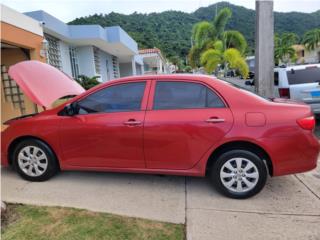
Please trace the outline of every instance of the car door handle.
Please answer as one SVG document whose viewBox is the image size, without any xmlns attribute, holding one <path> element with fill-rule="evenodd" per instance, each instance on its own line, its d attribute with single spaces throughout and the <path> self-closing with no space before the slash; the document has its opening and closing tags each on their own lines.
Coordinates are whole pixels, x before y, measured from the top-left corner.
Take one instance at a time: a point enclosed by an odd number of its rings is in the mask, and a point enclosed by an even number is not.
<svg viewBox="0 0 320 240">
<path fill-rule="evenodd" d="M 142 123 L 143 122 L 132 119 L 128 119 L 130 120 L 126 121 L 123 123 L 124 125 L 133 126 L 141 125 Z"/>
<path fill-rule="evenodd" d="M 205 121 L 208 123 L 220 123 L 225 121 L 225 119 L 214 117 L 212 118 L 210 118 Z"/>
</svg>

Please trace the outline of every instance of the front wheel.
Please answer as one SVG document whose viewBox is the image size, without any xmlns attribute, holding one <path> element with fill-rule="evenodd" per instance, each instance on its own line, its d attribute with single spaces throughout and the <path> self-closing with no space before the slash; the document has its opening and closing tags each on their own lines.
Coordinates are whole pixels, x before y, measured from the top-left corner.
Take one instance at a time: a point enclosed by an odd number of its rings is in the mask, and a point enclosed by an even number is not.
<svg viewBox="0 0 320 240">
<path fill-rule="evenodd" d="M 47 180 L 53 176 L 59 169 L 55 155 L 49 146 L 43 142 L 39 140 L 35 139 L 29 139 L 21 142 L 16 146 L 13 153 L 14 161 L 14 166 L 17 171 L 21 177 L 27 180 L 32 181 L 43 181 Z"/>
<path fill-rule="evenodd" d="M 218 190 L 225 195 L 231 198 L 240 199 L 248 198 L 258 193 L 262 190 L 265 185 L 267 177 L 267 169 L 265 164 L 262 159 L 255 154 L 249 151 L 243 150 L 231 150 L 220 155 L 217 160 L 212 167 L 210 176 L 213 183 Z"/>
</svg>

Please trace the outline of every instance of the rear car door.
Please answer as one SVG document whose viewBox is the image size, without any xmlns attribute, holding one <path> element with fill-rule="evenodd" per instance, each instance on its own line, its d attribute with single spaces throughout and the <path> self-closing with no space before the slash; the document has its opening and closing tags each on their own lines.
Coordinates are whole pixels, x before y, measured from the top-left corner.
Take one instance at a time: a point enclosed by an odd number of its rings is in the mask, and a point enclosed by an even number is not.
<svg viewBox="0 0 320 240">
<path fill-rule="evenodd" d="M 111 168 L 144 168 L 145 164 L 143 150 L 143 125 L 144 121 L 146 104 L 149 91 L 149 81 L 131 81 L 123 83 L 117 83 L 95 92 L 76 102 L 79 107 L 79 114 L 72 116 L 63 116 L 61 121 L 60 134 L 61 149 L 66 160 L 65 165 L 74 167 Z"/>
<path fill-rule="evenodd" d="M 153 82 L 150 95 L 148 108 L 145 119 L 144 136 L 144 149 L 147 168 L 160 169 L 191 169 L 211 147 L 220 141 L 231 128 L 233 123 L 233 119 L 232 114 L 226 103 L 216 91 L 206 84 L 193 81 L 167 80 L 158 80 Z"/>
</svg>

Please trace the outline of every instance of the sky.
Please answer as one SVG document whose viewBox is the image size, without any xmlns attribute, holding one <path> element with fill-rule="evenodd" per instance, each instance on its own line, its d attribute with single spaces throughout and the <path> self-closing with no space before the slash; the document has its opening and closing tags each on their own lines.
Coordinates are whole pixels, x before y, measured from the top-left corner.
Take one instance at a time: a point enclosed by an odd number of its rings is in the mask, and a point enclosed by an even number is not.
<svg viewBox="0 0 320 240">
<path fill-rule="evenodd" d="M 143 13 L 160 12 L 168 10 L 177 10 L 187 12 L 189 13 L 194 11 L 200 7 L 204 7 L 220 1 L 218 0 L 0 0 L 2 4 L 10 7 L 20 12 L 25 12 L 39 10 L 43 10 L 63 21 L 67 22 L 79 17 L 91 15 L 97 13 L 101 13 L 106 14 L 112 12 L 128 14 L 135 12 Z M 320 0 L 274 0 L 274 10 L 281 12 L 299 11 L 300 12 L 313 12 L 320 9 Z M 255 0 L 228 0 L 228 2 L 248 8 L 253 9 L 255 8 Z"/>
</svg>

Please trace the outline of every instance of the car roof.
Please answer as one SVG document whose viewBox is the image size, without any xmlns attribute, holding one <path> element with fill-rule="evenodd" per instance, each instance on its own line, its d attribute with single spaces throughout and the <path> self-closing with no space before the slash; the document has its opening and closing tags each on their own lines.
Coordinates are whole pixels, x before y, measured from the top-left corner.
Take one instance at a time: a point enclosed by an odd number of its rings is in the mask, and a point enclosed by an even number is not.
<svg viewBox="0 0 320 240">
<path fill-rule="evenodd" d="M 297 65 L 289 66 L 281 68 L 282 67 L 275 68 L 276 71 L 289 71 L 293 69 L 294 70 L 300 70 L 309 68 L 313 68 L 315 67 L 320 68 L 320 64 L 307 64 L 303 65 Z"/>
<path fill-rule="evenodd" d="M 182 79 L 189 80 L 205 80 L 203 79 L 211 80 L 216 79 L 215 77 L 202 74 L 160 74 L 156 75 L 138 75 L 134 76 L 124 77 L 117 79 L 115 79 L 115 81 L 120 80 L 128 81 L 133 80 L 154 80 L 161 79 L 180 80 L 184 80 Z"/>
<path fill-rule="evenodd" d="M 124 82 L 142 80 L 188 80 L 201 81 L 207 83 L 211 83 L 215 84 L 216 83 L 221 83 L 226 84 L 228 83 L 224 81 L 219 79 L 214 76 L 212 76 L 201 74 L 160 74 L 156 75 L 140 75 L 125 77 L 120 78 L 105 82 L 101 85 L 107 85 L 118 82 Z"/>
</svg>

